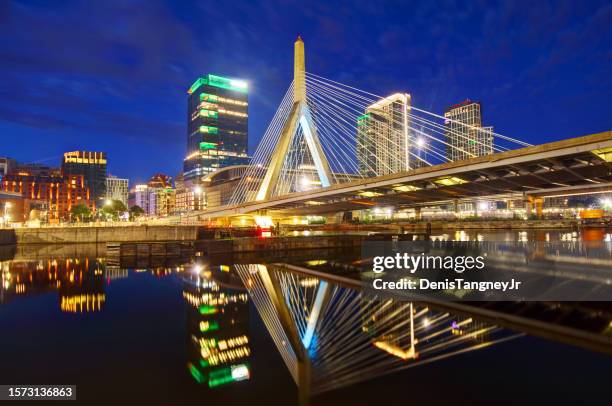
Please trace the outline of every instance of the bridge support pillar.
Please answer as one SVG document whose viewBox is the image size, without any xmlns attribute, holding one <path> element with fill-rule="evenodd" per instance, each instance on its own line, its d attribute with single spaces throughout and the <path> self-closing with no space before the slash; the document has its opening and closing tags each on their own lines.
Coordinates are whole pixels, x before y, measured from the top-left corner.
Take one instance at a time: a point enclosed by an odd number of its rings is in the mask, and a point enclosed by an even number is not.
<svg viewBox="0 0 612 406">
<path fill-rule="evenodd" d="M 415 220 L 420 220 L 422 219 L 421 212 L 421 207 L 415 207 Z"/>
<path fill-rule="evenodd" d="M 543 201 L 544 199 L 540 197 L 541 198 L 535 198 L 534 203 L 535 203 L 536 215 L 538 218 L 542 218 L 543 214 Z"/>
<path fill-rule="evenodd" d="M 456 198 L 453 202 L 453 210 L 456 218 L 460 217 L 459 216 L 459 203 L 457 199 Z"/>
<path fill-rule="evenodd" d="M 541 197 L 526 196 L 526 198 L 524 199 L 527 218 L 530 218 L 532 215 L 535 208 L 535 214 L 537 218 L 542 218 L 543 214 L 543 205 L 544 199 Z"/>
</svg>

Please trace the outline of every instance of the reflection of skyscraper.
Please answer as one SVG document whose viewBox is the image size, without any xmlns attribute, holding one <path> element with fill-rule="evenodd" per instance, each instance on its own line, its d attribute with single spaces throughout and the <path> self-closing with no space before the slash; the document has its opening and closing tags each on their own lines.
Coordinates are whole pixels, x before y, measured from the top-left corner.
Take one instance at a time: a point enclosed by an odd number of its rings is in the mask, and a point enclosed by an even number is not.
<svg viewBox="0 0 612 406">
<path fill-rule="evenodd" d="M 447 159 L 451 161 L 462 160 L 485 155 L 493 154 L 493 127 L 482 127 L 482 121 L 481 106 L 480 102 L 474 102 L 469 99 L 463 102 L 452 106 L 444 113 L 446 132 L 446 153 Z"/>
<path fill-rule="evenodd" d="M 189 357 L 188 367 L 191 374 L 198 383 L 206 383 L 210 388 L 250 378 L 250 367 L 248 361 L 251 352 L 249 342 L 249 320 L 248 297 L 247 292 L 234 288 L 221 287 L 215 280 L 219 279 L 231 279 L 228 266 L 220 266 L 214 271 L 215 279 L 211 279 L 211 271 L 207 270 L 200 273 L 204 278 L 191 276 L 191 280 L 186 280 L 183 295 L 188 305 L 188 330 L 190 334 L 188 353 Z M 236 278 L 237 284 L 241 281 Z"/>
<path fill-rule="evenodd" d="M 410 103 L 410 95 L 397 93 L 381 100 L 367 107 L 365 113 L 357 118 L 357 156 L 360 175 L 371 177 L 404 171 L 410 168 L 409 140 L 408 133 L 409 121 L 408 110 Z"/>
</svg>

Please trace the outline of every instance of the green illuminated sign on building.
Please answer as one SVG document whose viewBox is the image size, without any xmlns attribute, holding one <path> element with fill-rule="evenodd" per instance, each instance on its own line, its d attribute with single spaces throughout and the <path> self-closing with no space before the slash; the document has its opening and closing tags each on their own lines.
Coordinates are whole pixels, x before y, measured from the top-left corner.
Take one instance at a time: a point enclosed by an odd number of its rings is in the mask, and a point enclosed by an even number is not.
<svg viewBox="0 0 612 406">
<path fill-rule="evenodd" d="M 204 77 L 197 79 L 192 85 L 188 91 L 190 95 L 203 85 L 207 85 L 226 89 L 245 93 L 248 92 L 248 85 L 246 81 L 232 79 L 214 75 L 209 74 Z"/>
</svg>

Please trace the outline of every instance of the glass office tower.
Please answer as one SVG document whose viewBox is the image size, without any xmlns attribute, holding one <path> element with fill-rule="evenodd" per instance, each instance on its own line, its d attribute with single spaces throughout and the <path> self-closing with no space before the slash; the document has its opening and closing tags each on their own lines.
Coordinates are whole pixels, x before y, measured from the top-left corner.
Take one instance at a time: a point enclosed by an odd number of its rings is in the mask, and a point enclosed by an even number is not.
<svg viewBox="0 0 612 406">
<path fill-rule="evenodd" d="M 248 144 L 248 86 L 245 81 L 232 79 L 209 74 L 196 80 L 188 91 L 188 127 L 187 155 L 184 161 L 184 179 L 187 184 L 195 185 L 199 184 L 202 178 L 220 168 L 235 165 L 248 164 L 249 159 L 247 154 Z"/>
</svg>

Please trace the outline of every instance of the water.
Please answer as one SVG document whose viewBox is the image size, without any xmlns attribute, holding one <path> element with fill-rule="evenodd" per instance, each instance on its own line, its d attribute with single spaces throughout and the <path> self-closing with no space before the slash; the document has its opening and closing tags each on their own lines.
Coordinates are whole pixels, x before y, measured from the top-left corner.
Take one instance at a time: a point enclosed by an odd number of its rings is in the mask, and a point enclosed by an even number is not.
<svg viewBox="0 0 612 406">
<path fill-rule="evenodd" d="M 279 318 L 278 314 L 260 316 L 265 299 L 257 290 L 262 269 L 247 265 L 236 266 L 223 260 L 200 257 L 169 259 L 123 269 L 101 255 L 101 246 L 55 246 L 17 250 L 14 259 L 2 262 L 2 289 L 0 293 L 0 384 L 76 384 L 78 403 L 107 403 L 121 399 L 135 403 L 174 404 L 180 402 L 239 404 L 256 400 L 258 404 L 297 404 L 298 391 L 278 344 L 271 336 L 270 318 Z M 371 345 L 357 347 L 358 338 L 345 345 L 359 349 L 355 356 L 342 358 L 351 368 L 328 376 L 323 368 L 339 364 L 313 361 L 313 387 L 322 385 L 321 376 L 327 382 L 350 376 L 361 379 L 357 384 L 333 387 L 312 397 L 311 404 L 403 404 L 407 403 L 502 404 L 549 402 L 582 404 L 609 399 L 608 383 L 612 364 L 609 356 L 528 336 L 514 337 L 514 332 L 499 329 L 463 342 L 461 348 L 473 348 L 487 340 L 500 339 L 499 343 L 405 369 L 404 362 Z M 314 291 L 305 278 L 289 274 L 278 279 L 287 286 L 294 279 L 306 298 Z M 385 327 L 360 320 L 355 325 L 360 329 L 375 327 L 371 337 L 380 337 L 384 329 L 399 325 L 404 319 L 398 318 Z M 343 297 L 365 302 L 354 293 L 333 288 Z M 377 365 L 396 372 L 386 375 L 376 369 Z M 324 355 L 332 358 L 342 351 L 336 348 Z M 558 239 L 565 233 L 549 232 L 549 238 Z M 461 322 L 461 318 L 450 315 L 444 321 Z M 376 360 L 369 356 L 359 362 L 357 354 L 372 354 Z M 336 322 L 337 329 L 353 324 Z M 216 344 L 202 347 L 202 339 Z M 247 292 L 242 281 L 252 284 Z M 573 237 L 580 241 L 586 237 L 580 234 Z M 424 361 L 428 356 L 424 353 L 417 361 Z M 313 358 L 324 358 L 322 354 L 312 354 Z M 477 329 L 490 327 L 478 323 Z M 432 321 L 437 313 L 428 314 Z"/>
</svg>

